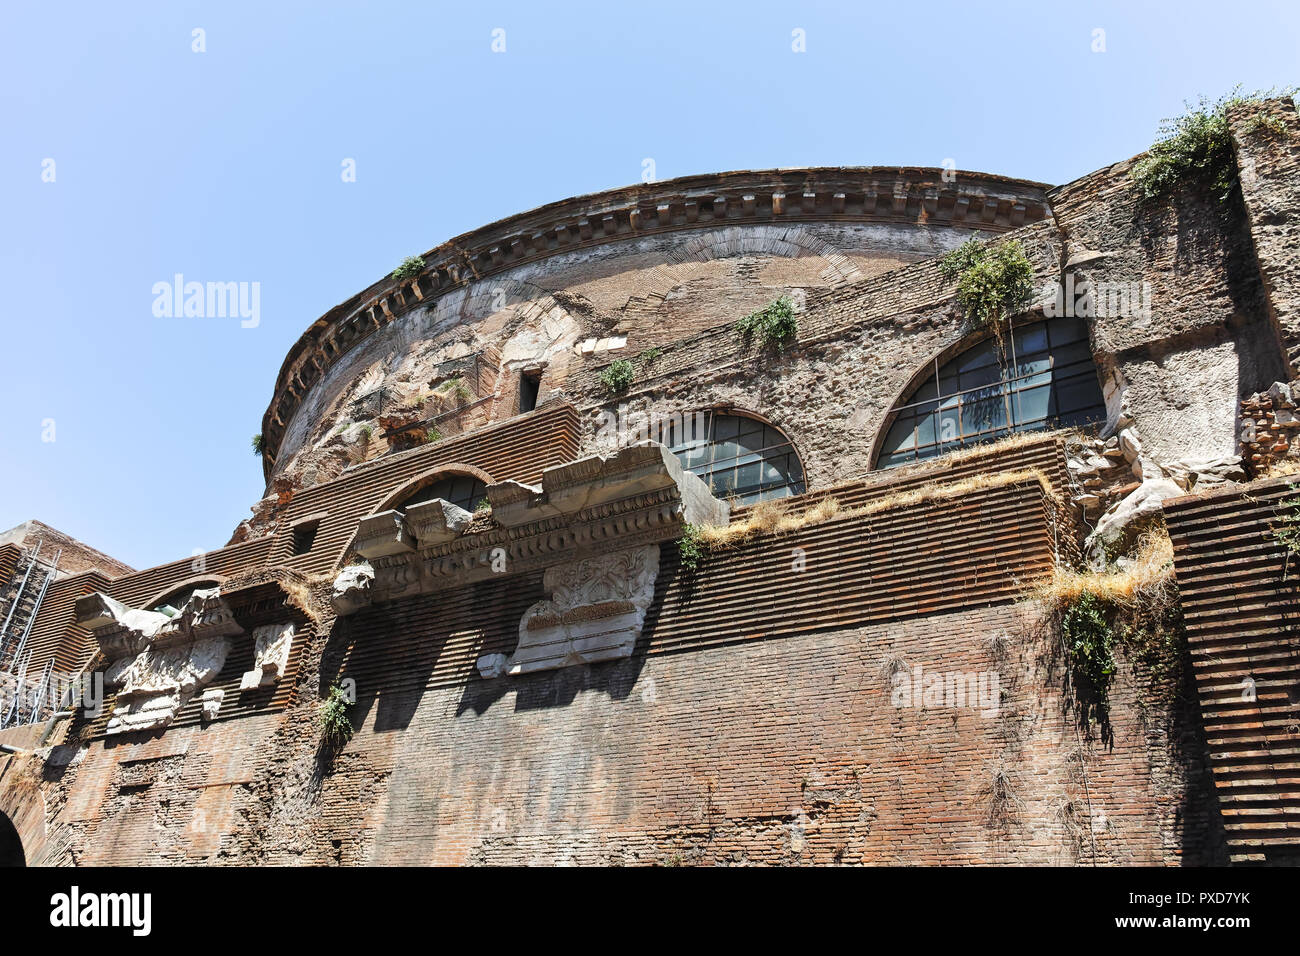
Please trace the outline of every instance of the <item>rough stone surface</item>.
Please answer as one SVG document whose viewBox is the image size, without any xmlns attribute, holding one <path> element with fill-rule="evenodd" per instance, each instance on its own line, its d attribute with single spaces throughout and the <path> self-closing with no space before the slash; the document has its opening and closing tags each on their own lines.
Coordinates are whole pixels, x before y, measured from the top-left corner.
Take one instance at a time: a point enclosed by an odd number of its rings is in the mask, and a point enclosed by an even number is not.
<svg viewBox="0 0 1300 956">
<path fill-rule="evenodd" d="M 340 616 L 346 616 L 368 605 L 371 600 L 371 589 L 374 578 L 374 568 L 368 564 L 354 564 L 343 568 L 334 579 L 330 599 L 334 612 Z"/>
<path fill-rule="evenodd" d="M 294 638 L 295 627 L 292 623 L 259 626 L 253 630 L 255 656 L 253 668 L 243 675 L 241 682 L 241 691 L 274 685 L 286 670 Z"/>
<path fill-rule="evenodd" d="M 407 522 L 420 546 L 424 547 L 450 540 L 465 531 L 473 520 L 472 513 L 442 499 L 435 499 L 412 506 L 406 509 Z"/>
</svg>

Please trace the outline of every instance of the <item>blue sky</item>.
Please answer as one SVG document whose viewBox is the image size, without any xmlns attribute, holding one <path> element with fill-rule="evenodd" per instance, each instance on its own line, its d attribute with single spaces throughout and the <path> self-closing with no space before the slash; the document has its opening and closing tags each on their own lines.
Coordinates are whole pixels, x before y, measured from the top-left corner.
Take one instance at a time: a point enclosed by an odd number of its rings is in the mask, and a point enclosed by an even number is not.
<svg viewBox="0 0 1300 956">
<path fill-rule="evenodd" d="M 637 182 L 644 158 L 654 158 L 658 178 L 729 169 L 811 165 L 942 165 L 1062 183 L 1149 146 L 1159 121 L 1199 94 L 1294 84 L 1300 76 L 1300 3 L 1119 3 L 516 3 L 0 3 L 0 275 L 6 295 L 0 351 L 0 530 L 35 517 L 141 568 L 222 545 L 264 490 L 260 465 L 249 449 L 287 349 L 313 320 L 411 255 L 479 225 L 559 198 Z M 237 318 L 161 318 L 153 315 L 153 285 L 180 272 L 187 280 L 260 283 L 260 324 L 244 329 Z M 495 28 L 505 29 L 505 53 L 490 49 Z M 342 162 L 356 161 L 356 182 L 342 182 Z M 806 53 L 790 49 L 795 28 L 806 34 Z M 1105 30 L 1105 53 L 1091 51 L 1096 28 Z M 203 29 L 206 52 L 193 52 L 195 28 Z"/>
</svg>

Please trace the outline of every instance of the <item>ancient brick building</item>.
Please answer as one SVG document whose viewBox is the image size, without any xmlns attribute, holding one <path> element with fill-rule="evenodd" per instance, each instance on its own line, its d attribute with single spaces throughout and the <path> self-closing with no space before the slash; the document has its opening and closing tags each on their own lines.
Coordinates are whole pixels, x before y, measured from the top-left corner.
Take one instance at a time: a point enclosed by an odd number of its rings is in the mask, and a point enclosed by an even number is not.
<svg viewBox="0 0 1300 956">
<path fill-rule="evenodd" d="M 0 546 L 0 615 L 16 609 L 0 637 L 0 854 L 26 863 L 1145 863 L 1295 862 L 1300 816 L 1289 783 L 1300 761 L 1300 685 L 1286 534 L 1291 483 L 1265 473 L 1290 461 L 1300 310 L 1295 224 L 1300 213 L 1300 122 L 1290 101 L 1269 101 L 1270 124 L 1233 114 L 1241 202 L 1227 211 L 1193 189 L 1153 206 L 1138 200 L 1127 160 L 1062 186 L 927 169 L 827 168 L 703 175 L 568 199 L 484 227 L 431 250 L 314 321 L 285 359 L 261 428 L 267 492 L 223 548 L 137 572 L 84 548 L 60 573 L 35 554 L 28 529 Z M 1186 635 L 1169 668 L 1151 668 L 1118 644 L 1102 718 L 1080 702 L 1070 649 L 1035 587 L 1064 567 L 1121 568 L 1135 527 L 1162 519 L 1171 539 Z M 1005 325 L 979 322 L 960 306 L 946 256 L 970 238 L 1019 244 L 1033 270 L 1035 298 Z"/>
</svg>

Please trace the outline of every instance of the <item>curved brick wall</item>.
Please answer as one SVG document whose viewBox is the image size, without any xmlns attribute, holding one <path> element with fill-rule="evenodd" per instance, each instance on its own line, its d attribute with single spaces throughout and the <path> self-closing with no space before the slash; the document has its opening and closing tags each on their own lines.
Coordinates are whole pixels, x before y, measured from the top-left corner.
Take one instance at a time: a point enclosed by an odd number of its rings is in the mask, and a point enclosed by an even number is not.
<svg viewBox="0 0 1300 956">
<path fill-rule="evenodd" d="M 597 398 L 581 387 L 586 369 L 731 322 L 784 293 L 802 299 L 811 291 L 841 287 L 948 250 L 976 230 L 1000 233 L 1047 216 L 1043 185 L 965 172 L 948 184 L 937 169 L 836 168 L 727 173 L 678 179 L 565 200 L 476 230 L 425 253 L 425 270 L 416 277 L 382 280 L 318 320 L 289 352 L 263 423 L 267 476 L 290 475 L 307 486 L 339 473 L 363 423 L 373 422 L 380 408 L 411 412 L 451 363 L 478 356 L 472 426 L 516 414 L 519 371 L 541 370 L 541 401 L 563 393 L 581 406 Z"/>
</svg>

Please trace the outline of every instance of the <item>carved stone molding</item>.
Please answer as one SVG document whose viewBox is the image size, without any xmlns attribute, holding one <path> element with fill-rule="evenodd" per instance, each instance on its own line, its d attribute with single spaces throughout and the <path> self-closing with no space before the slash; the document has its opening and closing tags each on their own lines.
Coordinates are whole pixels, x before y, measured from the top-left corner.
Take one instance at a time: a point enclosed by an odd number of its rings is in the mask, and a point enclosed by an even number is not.
<svg viewBox="0 0 1300 956">
<path fill-rule="evenodd" d="M 242 675 L 240 687 L 241 691 L 274 685 L 285 672 L 295 634 L 295 626 L 291 623 L 260 626 L 254 629 L 254 667 Z"/>
<path fill-rule="evenodd" d="M 195 590 L 174 616 L 128 607 L 100 592 L 77 599 L 77 623 L 92 630 L 102 653 L 111 662 L 104 673 L 106 686 L 117 689 L 113 711 L 105 731 L 110 734 L 166 727 L 193 696 L 215 678 L 224 665 L 230 649 L 230 637 L 244 633 L 218 588 Z"/>
<path fill-rule="evenodd" d="M 331 597 L 331 606 L 337 615 L 344 616 L 352 614 L 371 603 L 374 577 L 374 568 L 368 564 L 362 563 L 347 566 L 340 571 L 333 583 Z"/>
<path fill-rule="evenodd" d="M 458 587 L 499 574 L 516 574 L 576 561 L 589 555 L 653 544 L 679 537 L 684 524 L 726 524 L 730 506 L 713 497 L 704 481 L 682 468 L 674 455 L 659 443 L 641 442 L 605 456 L 593 456 L 547 469 L 538 487 L 509 480 L 487 486 L 494 527 L 447 537 L 450 529 L 439 525 L 430 539 L 413 532 L 411 518 L 389 511 L 362 520 L 354 547 L 370 561 L 374 575 L 370 600 L 387 601 Z M 336 594 L 350 586 L 344 580 L 347 568 L 335 583 Z"/>
<path fill-rule="evenodd" d="M 651 545 L 611 552 L 548 568 L 544 577 L 545 587 L 553 593 L 551 599 L 534 604 L 525 613 L 519 625 L 519 642 L 514 653 L 503 663 L 495 659 L 500 655 L 487 655 L 479 661 L 480 673 L 486 677 L 506 673 L 514 675 L 565 667 L 575 664 L 614 660 L 630 656 L 642 631 L 645 615 L 653 600 L 660 555 L 659 545 Z"/>
</svg>

